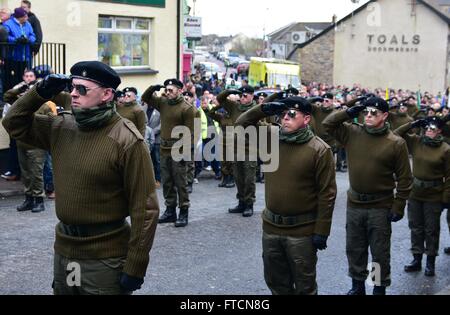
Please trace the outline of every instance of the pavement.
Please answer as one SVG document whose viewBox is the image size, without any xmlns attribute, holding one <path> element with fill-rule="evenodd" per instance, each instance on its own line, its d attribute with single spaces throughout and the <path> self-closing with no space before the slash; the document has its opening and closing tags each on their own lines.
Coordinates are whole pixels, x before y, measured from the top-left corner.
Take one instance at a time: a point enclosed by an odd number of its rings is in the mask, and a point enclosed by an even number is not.
<svg viewBox="0 0 450 315">
<path fill-rule="evenodd" d="M 21 181 L 6 181 L 5 179 L 1 178 L 0 179 L 0 200 L 3 198 L 16 196 L 20 196 L 24 194 L 24 189 L 23 185 Z"/>
<path fill-rule="evenodd" d="M 176 228 L 171 224 L 158 225 L 155 240 L 150 255 L 150 262 L 143 287 L 135 294 L 152 295 L 268 295 L 271 294 L 264 282 L 261 243 L 261 211 L 264 205 L 264 184 L 257 184 L 257 201 L 255 205 L 255 215 L 250 218 L 243 218 L 240 214 L 228 214 L 226 210 L 236 204 L 235 197 L 236 189 L 217 188 L 218 181 L 211 178 L 212 174 L 201 175 L 199 184 L 195 185 L 191 200 L 189 224 L 186 228 Z M 54 225 L 58 222 L 55 213 L 53 200 L 46 200 L 46 211 L 35 215 L 30 212 L 20 213 L 14 209 L 22 200 L 22 195 L 0 199 L 0 247 L 2 251 L 0 258 L 0 294 L 30 294 L 34 295 L 51 294 L 53 259 Z M 392 295 L 426 295 L 441 294 L 450 295 L 450 256 L 442 253 L 443 247 L 450 245 L 450 237 L 445 216 L 441 216 L 441 249 L 436 264 L 436 276 L 431 278 L 425 277 L 423 272 L 408 274 L 403 271 L 403 266 L 411 261 L 410 246 L 410 234 L 406 218 L 393 224 L 391 255 L 392 275 L 392 285 L 386 292 Z M 343 295 L 350 289 L 351 281 L 347 274 L 348 266 L 345 253 L 345 217 L 346 191 L 348 187 L 348 174 L 337 173 L 338 192 L 331 233 L 326 250 L 318 253 L 319 261 L 317 267 L 317 281 L 320 295 Z M 161 190 L 157 190 L 162 212 L 165 209 Z"/>
</svg>

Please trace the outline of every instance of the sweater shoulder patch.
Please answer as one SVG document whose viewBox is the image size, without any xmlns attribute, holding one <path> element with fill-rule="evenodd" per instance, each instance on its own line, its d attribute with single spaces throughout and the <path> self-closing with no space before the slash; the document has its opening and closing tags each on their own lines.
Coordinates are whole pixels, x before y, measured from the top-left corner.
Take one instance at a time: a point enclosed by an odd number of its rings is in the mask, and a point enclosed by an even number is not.
<svg viewBox="0 0 450 315">
<path fill-rule="evenodd" d="M 324 151 L 331 150 L 331 148 L 324 140 L 317 136 L 315 136 L 308 144 L 313 150 L 318 152 L 322 155 Z"/>
<path fill-rule="evenodd" d="M 142 136 L 131 121 L 124 119 L 120 119 L 114 126 L 109 133 L 108 136 L 118 143 L 125 151 L 138 141 L 142 141 L 144 140 Z"/>
</svg>

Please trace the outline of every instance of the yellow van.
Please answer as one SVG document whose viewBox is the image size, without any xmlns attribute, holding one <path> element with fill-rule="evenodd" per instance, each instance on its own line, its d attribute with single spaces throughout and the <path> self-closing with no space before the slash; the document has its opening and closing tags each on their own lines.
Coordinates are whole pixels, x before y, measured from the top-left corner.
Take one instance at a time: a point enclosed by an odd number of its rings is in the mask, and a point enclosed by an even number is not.
<svg viewBox="0 0 450 315">
<path fill-rule="evenodd" d="M 260 86 L 261 81 L 268 87 L 275 87 L 279 85 L 282 88 L 287 88 L 289 84 L 293 87 L 298 88 L 301 86 L 300 71 L 300 64 L 293 62 L 284 60 L 252 57 L 250 61 L 249 74 L 249 84 L 252 86 Z"/>
</svg>

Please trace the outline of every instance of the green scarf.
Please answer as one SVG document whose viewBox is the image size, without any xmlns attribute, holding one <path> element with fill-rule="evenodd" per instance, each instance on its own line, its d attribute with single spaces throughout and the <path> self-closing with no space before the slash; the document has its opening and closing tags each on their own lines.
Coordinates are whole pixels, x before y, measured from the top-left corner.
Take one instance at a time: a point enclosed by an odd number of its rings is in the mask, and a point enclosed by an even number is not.
<svg viewBox="0 0 450 315">
<path fill-rule="evenodd" d="M 405 117 L 409 114 L 406 112 L 397 112 L 397 116 L 400 117 Z"/>
<path fill-rule="evenodd" d="M 168 104 L 172 106 L 176 105 L 183 101 L 184 100 L 183 96 L 179 95 L 177 98 L 173 99 L 168 99 Z"/>
<path fill-rule="evenodd" d="M 421 138 L 422 143 L 431 147 L 440 147 L 444 140 L 444 137 L 441 135 L 439 135 L 435 138 L 434 139 L 423 135 Z"/>
<path fill-rule="evenodd" d="M 280 133 L 280 140 L 287 143 L 303 144 L 308 142 L 314 137 L 314 133 L 313 133 L 311 128 L 308 124 L 307 127 L 303 128 L 300 129 L 290 133 L 286 133 L 281 130 Z"/>
<path fill-rule="evenodd" d="M 251 108 L 252 107 L 256 105 L 257 104 L 253 101 L 252 103 L 246 105 L 242 104 L 239 105 L 239 109 L 241 112 L 245 112 Z"/>
<path fill-rule="evenodd" d="M 380 128 L 370 128 L 365 125 L 364 126 L 365 131 L 369 134 L 374 135 L 383 135 L 387 133 L 390 129 L 390 124 L 386 122 L 384 126 Z"/>
<path fill-rule="evenodd" d="M 103 106 L 98 106 L 84 109 L 72 107 L 72 112 L 75 117 L 76 122 L 78 126 L 81 130 L 86 131 L 98 129 L 106 125 L 115 114 L 116 110 L 115 103 L 111 102 Z"/>
</svg>

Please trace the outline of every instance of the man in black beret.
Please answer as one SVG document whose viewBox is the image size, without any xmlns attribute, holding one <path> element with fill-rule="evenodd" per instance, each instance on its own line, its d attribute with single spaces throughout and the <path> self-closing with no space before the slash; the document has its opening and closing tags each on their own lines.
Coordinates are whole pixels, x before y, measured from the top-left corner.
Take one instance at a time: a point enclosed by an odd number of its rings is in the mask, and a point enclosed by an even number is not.
<svg viewBox="0 0 450 315">
<path fill-rule="evenodd" d="M 137 102 L 137 95 L 138 93 L 136 88 L 132 87 L 126 87 L 123 91 L 123 98 L 121 102 L 117 102 L 117 111 L 119 115 L 131 121 L 136 127 L 142 135 L 144 137 L 145 137 L 147 121 L 147 116 L 143 109 Z"/>
<path fill-rule="evenodd" d="M 15 103 L 3 121 L 4 126 L 11 136 L 28 144 L 47 150 L 52 154 L 57 197 L 56 214 L 60 221 L 56 228 L 53 289 L 55 294 L 130 294 L 141 287 L 149 262 L 149 254 L 154 238 L 159 209 L 150 154 L 142 136 L 133 124 L 116 113 L 113 101 L 115 91 L 121 81 L 116 72 L 105 64 L 95 61 L 76 63 L 71 69 L 71 77 L 55 74 L 49 75 Z M 63 112 L 56 116 L 35 114 L 36 110 L 45 102 L 62 96 L 68 85 L 71 91 L 72 113 Z M 69 280 L 66 275 L 71 271 L 74 278 Z M 125 220 L 130 216 L 131 226 Z"/>
<path fill-rule="evenodd" d="M 235 155 L 237 150 L 245 150 L 246 157 L 245 161 L 239 161 L 235 160 L 233 164 L 233 172 L 237 188 L 237 197 L 239 202 L 237 206 L 228 210 L 229 213 L 240 213 L 245 217 L 251 217 L 253 214 L 253 205 L 256 199 L 256 177 L 257 161 L 250 161 L 249 154 L 249 144 L 247 140 L 245 143 L 245 148 L 237 148 L 237 139 L 235 139 Z M 237 90 L 233 89 L 226 90 L 218 95 L 217 98 L 219 105 L 216 109 L 224 108 L 228 114 L 233 124 L 234 124 L 240 115 L 257 105 L 254 99 L 254 89 L 252 86 L 246 85 Z M 229 95 L 239 95 L 240 97 L 238 102 L 229 99 Z"/>
<path fill-rule="evenodd" d="M 326 131 L 346 147 L 348 162 L 350 186 L 348 193 L 346 232 L 346 248 L 349 267 L 349 274 L 352 279 L 352 287 L 348 295 L 365 295 L 365 281 L 370 273 L 367 269 L 369 247 L 372 255 L 372 261 L 379 273 L 373 291 L 373 295 L 385 295 L 386 287 L 391 285 L 390 262 L 391 222 L 397 222 L 403 218 L 405 205 L 412 187 L 412 177 L 407 148 L 405 141 L 392 133 L 387 122 L 389 106 L 386 101 L 378 97 L 361 97 L 355 100 L 356 105 L 346 110 L 338 111 L 328 116 L 323 123 Z M 357 118 L 361 112 L 364 116 L 364 124 L 349 123 L 347 120 Z"/>
<path fill-rule="evenodd" d="M 263 234 L 262 238 L 263 250 L 264 276 L 266 283 L 274 295 L 305 294 L 312 295 L 317 294 L 316 271 L 317 251 L 326 249 L 331 227 L 332 216 L 336 194 L 336 187 L 333 156 L 330 147 L 321 139 L 314 135 L 309 125 L 311 118 L 312 105 L 303 97 L 291 97 L 275 102 L 270 102 L 259 105 L 242 114 L 237 120 L 236 125 L 246 127 L 256 124 L 262 118 L 277 115 L 281 118 L 281 127 L 273 125 L 268 128 L 268 134 L 279 134 L 279 165 L 277 170 L 265 173 L 266 182 L 265 195 L 265 208 L 263 212 Z"/>
<path fill-rule="evenodd" d="M 160 149 L 161 173 L 166 209 L 159 219 L 158 223 L 174 223 L 175 227 L 184 227 L 188 224 L 188 220 L 190 203 L 188 190 L 187 173 L 187 164 L 189 161 L 184 160 L 178 161 L 173 158 L 171 153 L 174 145 L 182 140 L 181 137 L 175 138 L 172 137 L 172 130 L 179 126 L 184 126 L 189 128 L 191 136 L 196 139 L 194 128 L 194 120 L 198 112 L 196 108 L 185 100 L 182 94 L 183 83 L 176 79 L 169 79 L 164 82 L 164 86 L 159 85 L 150 86 L 144 93 L 141 99 L 150 107 L 155 109 L 160 112 L 161 118 L 161 140 Z M 158 96 L 154 93 L 165 87 L 165 90 L 162 96 Z M 177 205 L 180 209 L 179 216 L 177 216 Z M 182 155 L 186 154 L 183 150 Z"/>
</svg>

